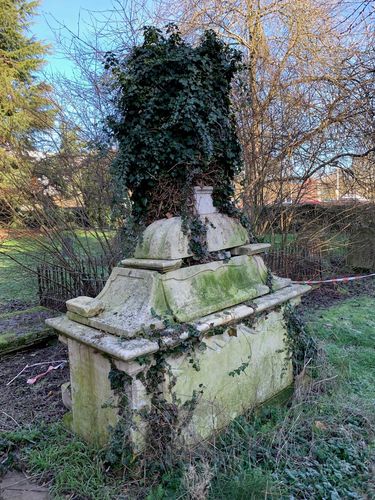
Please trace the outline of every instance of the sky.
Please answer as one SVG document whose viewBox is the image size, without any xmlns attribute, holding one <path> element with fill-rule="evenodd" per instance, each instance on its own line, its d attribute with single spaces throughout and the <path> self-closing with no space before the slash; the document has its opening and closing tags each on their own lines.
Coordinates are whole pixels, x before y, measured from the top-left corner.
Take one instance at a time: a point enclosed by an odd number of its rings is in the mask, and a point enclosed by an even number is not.
<svg viewBox="0 0 375 500">
<path fill-rule="evenodd" d="M 47 65 L 46 69 L 53 72 L 57 71 L 62 72 L 68 75 L 72 70 L 72 64 L 60 54 L 58 54 L 58 47 L 56 43 L 55 36 L 51 27 L 57 28 L 60 23 L 65 24 L 71 31 L 77 32 L 79 19 L 84 19 L 87 14 L 87 10 L 94 11 L 107 10 L 111 8 L 112 4 L 112 0 L 41 0 L 41 4 L 38 10 L 39 15 L 34 17 L 34 23 L 30 28 L 31 33 L 38 39 L 52 45 L 51 50 L 51 54 L 47 56 Z M 84 22 L 79 25 L 83 26 Z"/>
</svg>

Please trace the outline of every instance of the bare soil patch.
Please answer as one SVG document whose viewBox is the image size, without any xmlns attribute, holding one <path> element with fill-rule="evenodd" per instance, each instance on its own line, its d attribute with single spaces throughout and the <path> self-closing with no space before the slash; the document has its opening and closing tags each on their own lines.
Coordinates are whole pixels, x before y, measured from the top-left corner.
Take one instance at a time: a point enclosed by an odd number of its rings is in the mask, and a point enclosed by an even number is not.
<svg viewBox="0 0 375 500">
<path fill-rule="evenodd" d="M 299 309 L 302 314 L 304 310 L 311 310 L 330 307 L 349 298 L 357 297 L 362 295 L 367 296 L 375 296 L 375 279 L 374 277 L 346 283 L 333 284 L 333 283 L 321 285 L 302 297 L 302 303 Z"/>
<path fill-rule="evenodd" d="M 0 360 L 0 432 L 14 430 L 18 428 L 42 421 L 49 422 L 58 420 L 67 411 L 62 402 L 60 388 L 61 384 L 69 380 L 68 357 L 67 348 L 56 340 L 51 343 L 4 356 Z M 50 364 L 57 365 L 60 360 L 67 360 L 63 367 L 49 373 L 33 385 L 27 384 L 27 379 L 47 370 Z M 9 385 L 7 384 L 28 365 L 34 365 L 38 363 L 47 363 L 28 368 Z"/>
</svg>

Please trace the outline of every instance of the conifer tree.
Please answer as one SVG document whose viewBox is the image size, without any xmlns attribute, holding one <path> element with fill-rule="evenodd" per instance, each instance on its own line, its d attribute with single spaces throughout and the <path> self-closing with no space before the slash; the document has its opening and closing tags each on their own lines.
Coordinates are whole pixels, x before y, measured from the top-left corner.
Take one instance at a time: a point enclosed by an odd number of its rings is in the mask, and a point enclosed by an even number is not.
<svg viewBox="0 0 375 500">
<path fill-rule="evenodd" d="M 51 101 L 49 97 L 50 87 L 37 76 L 45 61 L 43 59 L 49 48 L 30 35 L 27 30 L 39 4 L 39 0 L 1 0 L 0 5 L 0 186 L 5 183 L 6 174 L 12 169 L 20 169 L 25 160 L 23 156 L 35 148 L 35 141 L 38 133 L 49 128 L 52 124 L 55 112 Z"/>
</svg>

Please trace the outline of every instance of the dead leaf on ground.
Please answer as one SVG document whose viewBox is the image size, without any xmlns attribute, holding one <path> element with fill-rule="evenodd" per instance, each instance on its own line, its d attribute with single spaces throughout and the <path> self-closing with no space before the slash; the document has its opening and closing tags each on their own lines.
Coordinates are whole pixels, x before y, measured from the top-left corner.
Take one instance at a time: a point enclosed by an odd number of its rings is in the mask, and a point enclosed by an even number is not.
<svg viewBox="0 0 375 500">
<path fill-rule="evenodd" d="M 328 430 L 328 427 L 324 422 L 316 420 L 314 423 L 314 425 L 317 429 L 325 431 L 326 430 Z"/>
</svg>

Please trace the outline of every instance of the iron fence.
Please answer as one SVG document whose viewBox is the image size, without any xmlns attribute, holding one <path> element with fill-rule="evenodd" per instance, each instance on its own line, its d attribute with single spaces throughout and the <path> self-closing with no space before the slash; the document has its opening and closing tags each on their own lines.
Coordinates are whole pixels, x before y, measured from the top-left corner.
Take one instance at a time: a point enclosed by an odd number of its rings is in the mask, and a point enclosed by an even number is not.
<svg viewBox="0 0 375 500">
<path fill-rule="evenodd" d="M 37 268 L 39 301 L 41 305 L 64 312 L 66 300 L 83 295 L 94 297 L 102 290 L 113 268 L 116 264 L 113 259 L 109 259 L 105 257 L 100 257 L 87 260 L 75 261 L 64 265 L 58 264 L 44 263 Z M 323 279 L 329 274 L 329 258 L 318 249 L 312 249 L 295 245 L 291 245 L 285 248 L 272 250 L 264 256 L 266 263 L 275 275 L 289 277 L 295 280 Z"/>
<path fill-rule="evenodd" d="M 82 295 L 94 297 L 101 291 L 115 264 L 114 260 L 104 257 L 92 258 L 89 260 L 75 260 L 64 265 L 52 263 L 44 263 L 38 266 L 37 270 L 39 303 L 43 306 L 62 311 L 66 310 L 65 303 L 67 300 Z"/>
<path fill-rule="evenodd" d="M 273 249 L 265 255 L 265 261 L 274 274 L 283 277 L 288 277 L 294 280 L 299 281 L 321 279 L 328 270 L 329 264 L 329 258 L 325 255 L 324 257 L 322 252 L 319 248 L 311 249 L 304 246 L 290 245 L 286 247 L 278 249 Z"/>
</svg>

